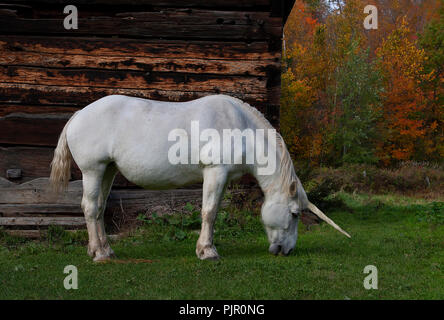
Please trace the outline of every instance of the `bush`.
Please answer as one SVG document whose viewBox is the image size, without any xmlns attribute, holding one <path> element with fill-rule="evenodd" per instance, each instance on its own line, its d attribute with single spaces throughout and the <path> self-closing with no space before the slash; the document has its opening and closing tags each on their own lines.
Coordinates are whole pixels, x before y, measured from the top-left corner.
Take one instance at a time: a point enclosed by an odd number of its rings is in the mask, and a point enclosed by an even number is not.
<svg viewBox="0 0 444 320">
<path fill-rule="evenodd" d="M 407 163 L 397 168 L 389 169 L 383 169 L 370 165 L 350 165 L 337 168 L 321 168 L 314 170 L 305 182 L 303 182 L 305 189 L 310 195 L 310 199 L 317 200 L 322 200 L 329 195 L 341 190 L 348 192 L 383 193 L 396 193 L 413 196 L 423 196 L 437 197 L 441 196 L 444 189 L 444 171 L 441 167 L 420 165 L 413 163 Z"/>
</svg>

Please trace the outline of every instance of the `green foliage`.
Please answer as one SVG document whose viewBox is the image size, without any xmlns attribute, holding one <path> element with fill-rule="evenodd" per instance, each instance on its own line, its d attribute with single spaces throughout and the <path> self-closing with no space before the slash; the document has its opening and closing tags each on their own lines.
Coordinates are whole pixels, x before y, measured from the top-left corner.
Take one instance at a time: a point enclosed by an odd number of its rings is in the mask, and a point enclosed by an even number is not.
<svg viewBox="0 0 444 320">
<path fill-rule="evenodd" d="M 444 202 L 433 202 L 421 210 L 418 210 L 417 217 L 418 221 L 425 222 L 436 225 L 440 225 L 444 224 Z"/>
<path fill-rule="evenodd" d="M 11 248 L 16 247 L 23 244 L 27 242 L 27 239 L 25 238 L 9 235 L 9 234 L 3 231 L 2 227 L 0 227 L 0 245 L 2 245 L 8 248 Z"/>
<path fill-rule="evenodd" d="M 303 184 L 311 200 L 311 196 L 321 200 L 326 197 L 340 190 L 351 192 L 362 192 L 380 194 L 394 193 L 399 194 L 407 194 L 417 196 L 438 197 L 443 195 L 444 175 L 442 168 L 422 165 L 408 164 L 392 169 L 379 168 L 373 165 L 355 164 L 351 164 L 338 168 L 322 168 L 313 170 L 303 183 Z"/>
<path fill-rule="evenodd" d="M 329 89 L 334 117 L 334 124 L 335 128 L 332 135 L 332 140 L 336 151 L 332 161 L 336 159 L 343 163 L 376 163 L 378 159 L 375 155 L 375 142 L 377 135 L 375 125 L 378 118 L 378 108 L 380 105 L 380 94 L 382 91 L 382 77 L 374 63 L 369 63 L 368 52 L 359 49 L 358 42 L 353 41 L 348 49 L 345 61 L 337 68 L 335 85 L 329 87 Z"/>
<path fill-rule="evenodd" d="M 430 93 L 426 96 L 427 107 L 422 115 L 426 123 L 426 126 L 430 128 L 423 145 L 419 151 L 422 155 L 426 155 L 427 159 L 432 159 L 436 161 L 443 161 L 444 153 L 444 111 L 443 107 L 444 103 L 444 85 L 443 87 L 444 76 L 444 0 L 440 0 L 441 4 L 438 18 L 431 20 L 425 27 L 423 33 L 419 35 L 419 44 L 424 51 L 427 57 L 424 64 L 424 72 L 431 75 L 422 82 L 422 89 Z"/>
<path fill-rule="evenodd" d="M 88 235 L 86 230 L 80 230 L 73 232 L 68 232 L 61 226 L 50 225 L 45 234 L 44 232 L 44 237 L 49 245 L 67 246 L 77 244 L 88 244 Z"/>
<path fill-rule="evenodd" d="M 425 64 L 425 71 L 428 73 L 434 70 L 437 75 L 443 75 L 444 71 L 444 31 L 444 0 L 438 0 L 442 2 L 439 12 L 439 19 L 432 19 L 425 27 L 423 32 L 419 36 L 419 45 L 424 49 L 426 53 L 428 58 Z M 434 80 L 439 81 L 439 76 Z"/>
<path fill-rule="evenodd" d="M 173 241 L 181 241 L 187 238 L 189 232 L 200 227 L 201 222 L 200 213 L 188 202 L 184 208 L 188 213 L 180 213 L 171 215 L 165 214 L 160 216 L 154 213 L 149 217 L 141 213 L 137 218 L 138 220 L 143 222 L 145 226 L 151 226 L 150 231 L 163 239 Z"/>
<path fill-rule="evenodd" d="M 184 206 L 185 213 L 165 214 L 161 216 L 154 213 L 149 217 L 141 213 L 136 219 L 142 222 L 144 231 L 157 239 L 161 239 L 169 241 L 182 241 L 186 239 L 193 238 L 197 235 L 200 230 L 201 224 L 201 214 L 199 210 L 189 203 Z M 249 233 L 263 227 L 257 225 L 256 214 L 250 211 L 234 208 L 229 209 L 218 212 L 215 223 L 215 235 L 219 238 L 224 238 L 236 235 L 242 232 Z"/>
</svg>

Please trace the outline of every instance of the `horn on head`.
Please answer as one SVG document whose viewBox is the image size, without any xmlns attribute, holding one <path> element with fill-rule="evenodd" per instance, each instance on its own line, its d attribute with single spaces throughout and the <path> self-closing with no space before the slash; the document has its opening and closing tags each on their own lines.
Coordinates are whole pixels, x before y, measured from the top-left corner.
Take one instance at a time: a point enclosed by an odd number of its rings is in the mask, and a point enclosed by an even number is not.
<svg viewBox="0 0 444 320">
<path fill-rule="evenodd" d="M 334 228 L 345 235 L 349 238 L 351 238 L 351 236 L 337 225 L 336 226 L 335 222 L 328 217 L 319 209 L 313 204 L 310 201 L 308 204 L 308 209 L 314 213 L 318 217 L 326 222 Z"/>
</svg>

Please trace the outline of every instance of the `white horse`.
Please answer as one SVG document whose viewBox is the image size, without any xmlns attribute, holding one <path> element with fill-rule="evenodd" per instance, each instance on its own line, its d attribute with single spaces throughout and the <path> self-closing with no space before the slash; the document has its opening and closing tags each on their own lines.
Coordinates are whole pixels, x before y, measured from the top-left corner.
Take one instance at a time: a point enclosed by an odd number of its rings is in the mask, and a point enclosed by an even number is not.
<svg viewBox="0 0 444 320">
<path fill-rule="evenodd" d="M 60 191 L 66 186 L 70 177 L 71 157 L 76 163 L 83 174 L 83 196 L 81 204 L 86 220 L 89 238 L 88 253 L 96 261 L 108 259 L 115 255 L 108 242 L 104 227 L 104 213 L 106 202 L 115 176 L 118 171 L 130 181 L 147 189 L 167 189 L 203 181 L 202 218 L 201 232 L 196 247 L 196 254 L 201 259 L 215 259 L 219 257 L 213 242 L 213 225 L 225 187 L 230 180 L 248 173 L 254 175 L 265 195 L 261 215 L 270 244 L 269 251 L 274 254 L 288 255 L 296 245 L 298 214 L 303 210 L 309 210 L 344 234 L 351 237 L 325 215 L 314 205 L 309 202 L 301 183 L 295 173 L 292 161 L 281 136 L 277 133 L 273 141 L 268 141 L 267 135 L 262 134 L 263 140 L 259 139 L 257 132 L 274 129 L 259 111 L 238 99 L 223 95 L 214 95 L 187 102 L 162 102 L 118 95 L 113 95 L 99 99 L 73 115 L 62 131 L 53 157 L 50 181 L 55 190 Z M 210 138 L 183 149 L 182 159 L 192 159 L 190 164 L 173 164 L 170 158 L 172 145 L 171 132 L 178 132 L 177 138 L 189 138 L 193 133 L 192 122 L 199 124 L 200 128 L 213 130 Z M 218 139 L 214 138 L 214 132 L 222 134 L 225 129 L 236 129 L 240 132 L 251 129 L 255 136 L 245 135 L 240 147 L 229 140 L 230 149 L 237 158 L 227 163 L 217 151 L 220 146 L 214 146 Z M 248 164 L 245 160 L 251 151 L 246 144 L 252 139 L 256 142 L 255 146 L 262 150 L 272 150 L 268 147 L 275 145 L 276 168 L 272 173 L 261 174 L 261 166 L 256 159 Z M 213 146 L 211 157 L 203 152 Z"/>
</svg>

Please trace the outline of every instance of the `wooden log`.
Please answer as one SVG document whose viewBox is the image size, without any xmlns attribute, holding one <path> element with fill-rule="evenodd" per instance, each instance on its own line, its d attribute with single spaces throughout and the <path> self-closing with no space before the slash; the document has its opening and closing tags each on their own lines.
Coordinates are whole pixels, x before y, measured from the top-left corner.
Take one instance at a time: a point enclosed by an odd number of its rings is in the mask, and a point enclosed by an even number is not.
<svg viewBox="0 0 444 320">
<path fill-rule="evenodd" d="M 0 83 L 12 83 L 57 86 L 96 87 L 99 88 L 107 87 L 123 89 L 149 89 L 153 90 L 160 89 L 166 91 L 218 92 L 221 93 L 228 93 L 235 92 L 242 93 L 267 94 L 266 79 L 262 77 L 246 76 L 232 76 L 200 74 L 187 74 L 172 72 L 163 73 L 153 72 L 142 72 L 114 70 L 68 69 L 62 70 L 31 67 L 13 66 L 0 66 Z"/>
<path fill-rule="evenodd" d="M 74 38 L 60 37 L 29 36 L 17 35 L 0 35 L 0 51 L 8 52 L 27 53 L 65 54 L 94 56 L 97 57 L 136 57 L 182 59 L 187 58 L 217 60 L 247 60 L 251 61 L 270 60 L 280 59 L 281 51 L 270 52 L 268 42 L 251 42 L 253 43 L 239 42 L 195 41 L 173 40 L 154 40 L 156 41 L 131 39 L 78 37 Z M 63 59 L 63 66 L 69 66 L 71 61 Z"/>
<path fill-rule="evenodd" d="M 0 177 L 0 188 L 3 188 L 16 186 L 16 184 L 12 182 L 11 182 L 6 179 L 2 177 Z M 0 158 L 1 160 L 1 156 Z"/>
<path fill-rule="evenodd" d="M 165 10 L 158 12 L 148 12 L 141 14 L 134 14 L 128 13 L 120 17 L 109 17 L 103 16 L 82 18 L 81 15 L 78 20 L 79 29 L 65 29 L 63 24 L 64 16 L 47 18 L 34 19 L 14 17 L 5 14 L 0 21 L 0 33 L 10 33 L 12 29 L 14 33 L 40 35 L 54 35 L 115 36 L 145 38 L 184 39 L 224 39 L 245 41 L 280 39 L 282 32 L 282 21 L 280 17 L 274 18 L 262 14 L 263 19 L 254 22 L 248 15 L 243 14 L 244 24 L 235 24 L 239 14 L 235 12 L 226 12 L 225 18 L 220 18 L 218 11 L 197 12 L 189 15 L 187 19 L 181 13 L 179 18 L 177 12 Z M 229 19 L 230 24 L 224 24 L 225 19 Z M 211 23 L 207 18 L 212 14 Z M 196 24 L 202 20 L 203 24 Z M 179 19 L 187 20 L 183 22 Z"/>
<path fill-rule="evenodd" d="M 62 226 L 77 227 L 86 226 L 86 223 L 84 217 L 0 217 L 0 226 L 46 226 L 55 225 Z"/>
<path fill-rule="evenodd" d="M 202 26 L 223 25 L 228 27 L 233 26 L 253 26 L 262 27 L 267 25 L 282 28 L 282 20 L 279 16 L 271 17 L 269 12 L 240 11 L 216 10 L 208 10 L 185 8 L 159 8 L 157 11 L 155 7 L 154 11 L 128 11 L 115 13 L 112 18 L 117 17 L 121 19 L 146 21 L 150 23 L 160 24 L 167 26 L 173 24 L 178 27 L 185 26 L 192 26 L 197 25 Z M 92 11 L 88 16 L 92 18 L 98 14 L 103 17 L 103 13 Z"/>
<path fill-rule="evenodd" d="M 74 106 L 61 106 L 35 105 L 9 104 L 11 103 L 3 104 L 0 103 L 0 117 L 4 117 L 8 115 L 20 113 L 23 114 L 48 114 L 52 115 L 57 114 L 72 114 L 81 108 Z"/>
<path fill-rule="evenodd" d="M 23 104 L 65 105 L 70 106 L 75 105 L 83 108 L 90 103 L 102 97 L 113 94 L 119 94 L 149 99 L 165 101 L 186 101 L 213 94 L 218 93 L 218 91 L 205 92 L 203 91 L 168 91 L 160 89 L 132 89 L 110 88 L 63 86 L 55 85 L 51 86 L 27 84 L 9 83 L 0 83 L 0 102 L 6 103 Z M 239 98 L 257 107 L 267 102 L 267 94 L 253 93 L 242 93 L 237 90 L 234 92 L 227 92 L 226 94 Z"/>
<path fill-rule="evenodd" d="M 186 1 L 186 7 L 194 7 L 203 8 L 207 7 L 212 8 L 263 8 L 264 11 L 268 11 L 271 4 L 271 0 L 197 0 Z M 184 1 L 170 0 L 113 0 L 111 4 L 115 5 L 138 6 L 175 7 L 184 7 Z M 42 3 L 53 5 L 65 4 L 65 1 L 61 0 L 8 0 L 8 4 L 21 4 L 26 3 L 28 6 Z M 106 0 L 73 0 L 72 5 L 110 5 L 110 2 Z"/>
<path fill-rule="evenodd" d="M 11 217 L 25 215 L 42 215 L 46 216 L 53 215 L 83 215 L 80 203 L 76 205 L 66 204 L 68 205 L 58 204 L 0 204 L 0 216 L 7 217 Z"/>
<path fill-rule="evenodd" d="M 7 66 L 24 66 L 54 68 L 77 68 L 88 69 L 117 70 L 121 71 L 126 70 L 134 71 L 173 72 L 195 74 L 247 75 L 258 76 L 265 76 L 268 68 L 272 67 L 279 68 L 280 64 L 276 59 L 270 60 L 233 60 L 197 58 L 192 58 L 188 55 L 182 58 L 125 56 L 99 56 L 80 54 L 33 52 L 20 52 L 13 50 L 0 50 L 0 65 Z"/>
<path fill-rule="evenodd" d="M 0 188 L 0 203 L 5 204 L 49 204 L 53 203 L 77 205 L 80 204 L 82 193 L 81 181 L 70 182 L 67 191 L 59 195 L 55 195 L 50 192 L 49 186 L 47 178 L 40 178 L 27 183 L 13 187 Z"/>
<path fill-rule="evenodd" d="M 53 155 L 53 148 L 20 147 L 14 147 L 8 148 L 0 147 L 0 176 L 6 177 L 6 169 L 15 166 L 22 170 L 22 176 L 19 182 L 24 182 L 41 177 L 49 177 L 50 173 L 50 165 Z M 73 162 L 72 178 L 76 180 L 81 179 L 81 174 L 76 165 Z"/>
<path fill-rule="evenodd" d="M 49 177 L 50 173 L 50 166 L 53 156 L 54 148 L 22 147 L 10 147 L 8 148 L 0 147 L 0 187 L 4 186 L 1 181 L 5 181 L 4 185 L 16 186 L 11 182 L 1 177 L 6 177 L 6 169 L 15 166 L 22 170 L 22 177 L 17 181 L 21 183 L 36 179 L 42 177 Z M 129 182 L 119 173 L 115 178 L 113 186 L 116 187 L 135 187 L 135 185 Z M 75 162 L 72 162 L 71 171 L 71 178 L 74 180 L 82 180 L 82 175 Z"/>
<path fill-rule="evenodd" d="M 35 115 L 21 114 L 13 114 L 8 116 L 0 118 L 0 143 L 33 145 L 48 146 L 56 145 L 59 135 L 71 115 L 43 115 L 39 114 Z"/>
<path fill-rule="evenodd" d="M 21 208 L 33 208 L 32 206 L 38 205 L 39 210 L 43 208 L 48 212 L 52 212 L 57 208 L 47 205 L 56 203 L 66 205 L 79 206 L 82 193 L 82 181 L 73 181 L 69 183 L 68 188 L 65 192 L 56 197 L 48 191 L 49 183 L 48 178 L 39 178 L 19 185 L 15 184 L 0 188 L 0 203 L 5 212 L 10 212 L 15 208 L 12 206 L 6 206 L 15 204 L 28 205 Z M 202 189 L 183 189 L 161 190 L 127 189 L 113 189 L 110 194 L 108 201 L 109 204 L 114 205 L 119 204 L 123 201 L 138 203 L 152 203 L 166 201 L 172 201 L 202 198 Z M 245 190 L 229 191 L 233 193 L 245 192 Z"/>
</svg>

